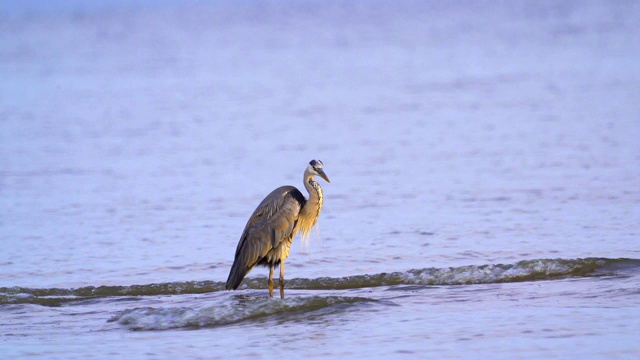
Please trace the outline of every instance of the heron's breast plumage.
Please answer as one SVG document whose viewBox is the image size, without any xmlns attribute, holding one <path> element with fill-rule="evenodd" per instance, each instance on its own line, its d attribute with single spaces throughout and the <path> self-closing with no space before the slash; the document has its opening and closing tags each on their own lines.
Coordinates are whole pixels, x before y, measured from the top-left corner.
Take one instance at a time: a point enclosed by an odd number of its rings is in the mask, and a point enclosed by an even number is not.
<svg viewBox="0 0 640 360">
<path fill-rule="evenodd" d="M 310 196 L 302 209 L 301 209 L 297 227 L 300 232 L 303 239 L 308 239 L 311 230 L 317 222 L 323 205 L 323 193 L 319 184 L 312 179 L 309 179 L 307 189 L 309 190 Z"/>
</svg>

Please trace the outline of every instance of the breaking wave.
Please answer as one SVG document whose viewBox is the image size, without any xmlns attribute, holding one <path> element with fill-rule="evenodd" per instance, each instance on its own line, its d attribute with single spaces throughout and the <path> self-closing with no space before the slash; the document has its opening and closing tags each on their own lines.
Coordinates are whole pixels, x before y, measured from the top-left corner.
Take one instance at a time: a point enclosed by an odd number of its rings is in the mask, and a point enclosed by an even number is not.
<svg viewBox="0 0 640 360">
<path fill-rule="evenodd" d="M 116 322 L 132 330 L 164 330 L 178 328 L 195 328 L 219 326 L 232 324 L 244 321 L 258 321 L 275 318 L 281 321 L 294 318 L 298 321 L 324 315 L 333 311 L 339 311 L 351 305 L 358 303 L 371 302 L 375 300 L 357 297 L 324 296 L 298 297 L 281 300 L 275 300 L 263 296 L 257 297 L 233 296 L 231 300 L 222 305 L 209 306 L 201 308 L 182 307 L 166 308 L 155 308 L 151 307 L 137 308 L 123 311 L 109 320 L 109 322 Z"/>
<path fill-rule="evenodd" d="M 371 287 L 402 285 L 456 285 L 501 283 L 560 279 L 570 277 L 584 277 L 617 275 L 640 270 L 640 260 L 627 259 L 585 258 L 583 259 L 547 259 L 525 260 L 510 264 L 473 265 L 457 267 L 416 269 L 400 272 L 359 275 L 335 278 L 323 277 L 310 279 L 304 278 L 294 278 L 287 281 L 287 289 L 314 290 L 341 290 Z M 129 297 L 186 294 L 199 294 L 225 290 L 225 282 L 203 281 L 191 281 L 127 286 L 92 286 L 69 289 L 56 288 L 40 289 L 17 287 L 0 287 L 0 304 L 18 304 L 29 303 L 50 306 L 58 306 L 64 303 L 103 297 Z M 266 289 L 266 278 L 249 278 L 244 280 L 241 289 Z"/>
</svg>

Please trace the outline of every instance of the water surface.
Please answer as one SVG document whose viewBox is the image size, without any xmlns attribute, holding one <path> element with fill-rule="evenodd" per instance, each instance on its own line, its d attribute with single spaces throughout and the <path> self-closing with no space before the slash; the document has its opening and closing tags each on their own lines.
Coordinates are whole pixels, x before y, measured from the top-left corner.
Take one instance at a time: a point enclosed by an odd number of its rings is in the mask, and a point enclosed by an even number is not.
<svg viewBox="0 0 640 360">
<path fill-rule="evenodd" d="M 8 356 L 24 358 L 148 357 L 245 358 L 287 356 L 370 358 L 397 356 L 456 358 L 487 356 L 510 359 L 515 351 L 525 357 L 635 358 L 640 353 L 638 276 L 640 207 L 640 109 L 637 102 L 640 91 L 640 9 L 635 2 L 556 2 L 522 1 L 486 4 L 474 2 L 228 2 L 179 4 L 168 1 L 161 4 L 104 2 L 94 6 L 70 3 L 62 8 L 3 7 L 0 19 L 0 324 L 0 350 Z M 222 291 L 242 228 L 258 202 L 273 189 L 287 183 L 301 188 L 302 170 L 312 158 L 322 159 L 332 184 L 322 183 L 326 202 L 308 252 L 296 240 L 287 263 L 287 300 L 266 299 L 266 269 L 255 269 L 238 292 Z"/>
</svg>

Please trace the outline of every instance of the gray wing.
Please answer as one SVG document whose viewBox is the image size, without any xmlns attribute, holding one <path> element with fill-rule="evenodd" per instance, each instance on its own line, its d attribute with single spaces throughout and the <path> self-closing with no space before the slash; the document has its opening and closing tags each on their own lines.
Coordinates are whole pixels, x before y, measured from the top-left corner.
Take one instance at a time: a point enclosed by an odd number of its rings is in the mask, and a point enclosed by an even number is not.
<svg viewBox="0 0 640 360">
<path fill-rule="evenodd" d="M 275 248 L 282 241 L 293 235 L 300 211 L 306 200 L 299 190 L 292 186 L 283 186 L 271 192 L 258 206 L 248 221 L 238 243 L 233 264 L 226 285 L 226 289 L 236 289 L 249 271 L 263 259 L 271 249 Z"/>
</svg>

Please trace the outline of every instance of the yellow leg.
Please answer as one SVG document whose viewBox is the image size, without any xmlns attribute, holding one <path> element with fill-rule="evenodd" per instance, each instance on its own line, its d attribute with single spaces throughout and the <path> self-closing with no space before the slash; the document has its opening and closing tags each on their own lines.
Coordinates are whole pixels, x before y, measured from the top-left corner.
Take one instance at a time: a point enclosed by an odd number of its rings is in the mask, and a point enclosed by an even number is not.
<svg viewBox="0 0 640 360">
<path fill-rule="evenodd" d="M 270 266 L 268 283 L 269 293 L 269 297 L 273 297 L 273 289 L 274 285 L 273 278 L 274 270 L 274 266 Z"/>
<path fill-rule="evenodd" d="M 281 299 L 284 299 L 284 261 L 281 261 L 280 266 L 280 274 L 279 283 L 280 293 Z"/>
</svg>

